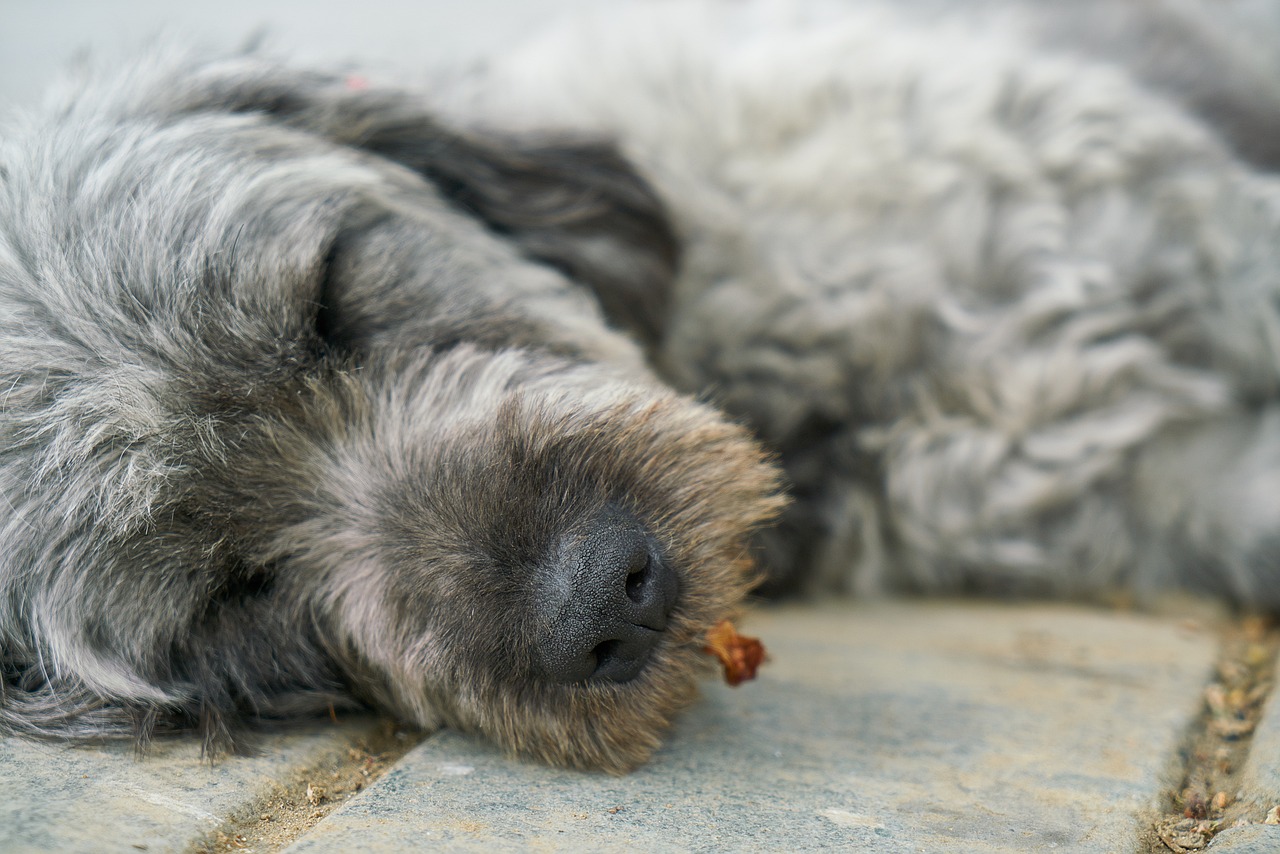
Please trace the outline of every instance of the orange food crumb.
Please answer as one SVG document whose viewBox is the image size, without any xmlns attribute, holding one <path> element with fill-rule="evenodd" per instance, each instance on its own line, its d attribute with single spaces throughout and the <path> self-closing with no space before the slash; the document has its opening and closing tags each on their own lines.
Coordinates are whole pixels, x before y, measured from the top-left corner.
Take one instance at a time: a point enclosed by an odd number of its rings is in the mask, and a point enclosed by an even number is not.
<svg viewBox="0 0 1280 854">
<path fill-rule="evenodd" d="M 724 619 L 708 631 L 704 651 L 717 657 L 724 667 L 724 679 L 728 685 L 735 686 L 755 678 L 757 669 L 766 660 L 766 652 L 759 639 L 738 634 L 731 621 Z"/>
</svg>

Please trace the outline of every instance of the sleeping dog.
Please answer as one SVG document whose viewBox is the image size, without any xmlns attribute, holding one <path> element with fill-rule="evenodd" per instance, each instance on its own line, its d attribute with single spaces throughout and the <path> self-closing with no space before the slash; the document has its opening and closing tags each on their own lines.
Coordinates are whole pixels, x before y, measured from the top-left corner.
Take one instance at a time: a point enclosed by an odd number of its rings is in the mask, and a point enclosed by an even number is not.
<svg viewBox="0 0 1280 854">
<path fill-rule="evenodd" d="M 707 668 L 703 636 L 761 579 L 770 591 L 965 592 L 1088 597 L 1182 586 L 1265 607 L 1280 605 L 1280 240 L 1280 200 L 1244 109 L 1210 127 L 1204 87 L 1183 87 L 1043 43 L 1043 31 L 1006 22 L 976 30 L 878 8 L 652 5 L 559 33 L 423 96 L 287 66 L 263 55 L 159 51 L 112 74 L 75 77 L 41 112 L 12 119 L 0 148 L 0 728 L 7 732 L 69 737 L 198 727 L 211 750 L 234 746 L 242 722 L 364 702 L 422 726 L 455 725 L 547 762 L 622 771 L 644 760 Z"/>
</svg>

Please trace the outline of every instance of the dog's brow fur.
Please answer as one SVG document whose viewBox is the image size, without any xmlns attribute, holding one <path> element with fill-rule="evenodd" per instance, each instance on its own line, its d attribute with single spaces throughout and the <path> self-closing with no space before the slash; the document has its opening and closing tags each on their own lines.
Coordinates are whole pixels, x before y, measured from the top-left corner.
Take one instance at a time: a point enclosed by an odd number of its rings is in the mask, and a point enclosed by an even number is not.
<svg viewBox="0 0 1280 854">
<path fill-rule="evenodd" d="M 1280 409 L 1280 209 L 1267 146 L 1247 143 L 1264 110 L 1223 116 L 1249 69 L 1222 58 L 1204 85 L 1151 84 L 1160 64 L 1138 50 L 1132 69 L 1042 51 L 1047 24 L 969 34 L 873 8 L 773 12 L 689 3 L 646 6 L 536 42 L 432 97 L 348 86 L 343 75 L 296 70 L 264 56 L 157 50 L 117 72 L 80 76 L 42 111 L 12 120 L 0 144 L 0 731 L 39 736 L 135 735 L 197 727 L 212 752 L 236 746 L 245 722 L 364 702 L 424 726 L 453 724 L 545 761 L 621 772 L 644 760 L 709 665 L 699 651 L 706 629 L 734 613 L 762 572 L 774 590 L 968 591 L 1096 596 L 1123 584 L 1142 592 L 1179 585 L 1276 608 Z M 633 680 L 554 683 L 537 656 L 540 584 L 563 552 L 610 514 L 632 518 L 678 575 L 678 599 L 651 657 Z M 1129 4 L 1104 45 L 1075 30 L 1072 44 L 1115 61 L 1120 40 L 1192 30 L 1140 24 Z"/>
</svg>

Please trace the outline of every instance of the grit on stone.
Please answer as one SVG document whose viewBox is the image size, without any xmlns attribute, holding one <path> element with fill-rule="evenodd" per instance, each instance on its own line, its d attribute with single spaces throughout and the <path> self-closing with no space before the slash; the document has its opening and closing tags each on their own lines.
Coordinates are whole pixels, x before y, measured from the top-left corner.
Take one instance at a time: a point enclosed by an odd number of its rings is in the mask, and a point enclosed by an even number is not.
<svg viewBox="0 0 1280 854">
<path fill-rule="evenodd" d="M 1184 627 L 1173 621 L 1062 606 L 866 603 L 761 611 L 743 629 L 764 639 L 772 658 L 758 681 L 736 690 L 717 685 L 678 724 L 669 742 L 651 764 L 624 778 L 569 772 L 513 761 L 475 740 L 448 731 L 427 740 L 373 786 L 312 829 L 291 851 L 399 850 L 434 845 L 477 850 L 511 846 L 669 851 L 703 850 L 1018 851 L 1118 851 L 1134 849 L 1139 831 L 1176 775 L 1177 748 L 1200 707 L 1217 648 L 1215 632 Z"/>
</svg>

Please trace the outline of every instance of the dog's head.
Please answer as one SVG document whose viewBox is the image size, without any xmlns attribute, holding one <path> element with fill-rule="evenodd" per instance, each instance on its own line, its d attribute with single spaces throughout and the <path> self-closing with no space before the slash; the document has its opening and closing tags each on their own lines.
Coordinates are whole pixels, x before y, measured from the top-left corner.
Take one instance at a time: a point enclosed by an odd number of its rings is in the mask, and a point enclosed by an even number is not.
<svg viewBox="0 0 1280 854">
<path fill-rule="evenodd" d="M 48 653 L 50 690 L 73 683 L 123 706 L 145 702 L 129 685 L 151 685 L 146 699 L 210 721 L 273 705 L 276 695 L 317 689 L 336 672 L 357 692 L 426 726 L 446 723 L 481 732 L 513 750 L 559 763 L 622 770 L 644 760 L 673 712 L 692 697 L 704 631 L 737 608 L 752 579 L 745 537 L 777 509 L 776 476 L 746 432 L 652 378 L 635 343 L 604 319 L 649 342 L 659 336 L 677 253 L 656 197 L 608 144 L 511 138 L 445 129 L 411 98 L 247 57 L 147 66 L 84 92 L 9 146 L 0 212 L 0 304 L 15 322 L 0 320 L 8 404 L 0 429 L 35 438 L 0 463 L 10 505 L 57 504 L 44 527 L 10 525 L 20 555 L 60 597 L 58 618 L 31 629 L 30 647 Z M 80 567 L 58 566 L 49 542 L 72 537 Z"/>
<path fill-rule="evenodd" d="M 745 433 L 710 410 L 662 388 L 621 380 L 610 369 L 545 359 L 515 350 L 497 354 L 463 345 L 446 354 L 366 370 L 325 386 L 321 394 L 338 396 L 334 420 L 317 434 L 273 432 L 272 442 L 327 467 L 307 499 L 316 505 L 278 533 L 260 559 L 292 563 L 321 612 L 331 653 L 375 703 L 428 726 L 442 722 L 483 733 L 510 749 L 560 764 L 624 771 L 650 755 L 672 715 L 693 698 L 697 676 L 708 674 L 711 662 L 700 651 L 707 628 L 736 611 L 753 578 L 744 535 L 774 511 L 774 475 Z"/>
</svg>

